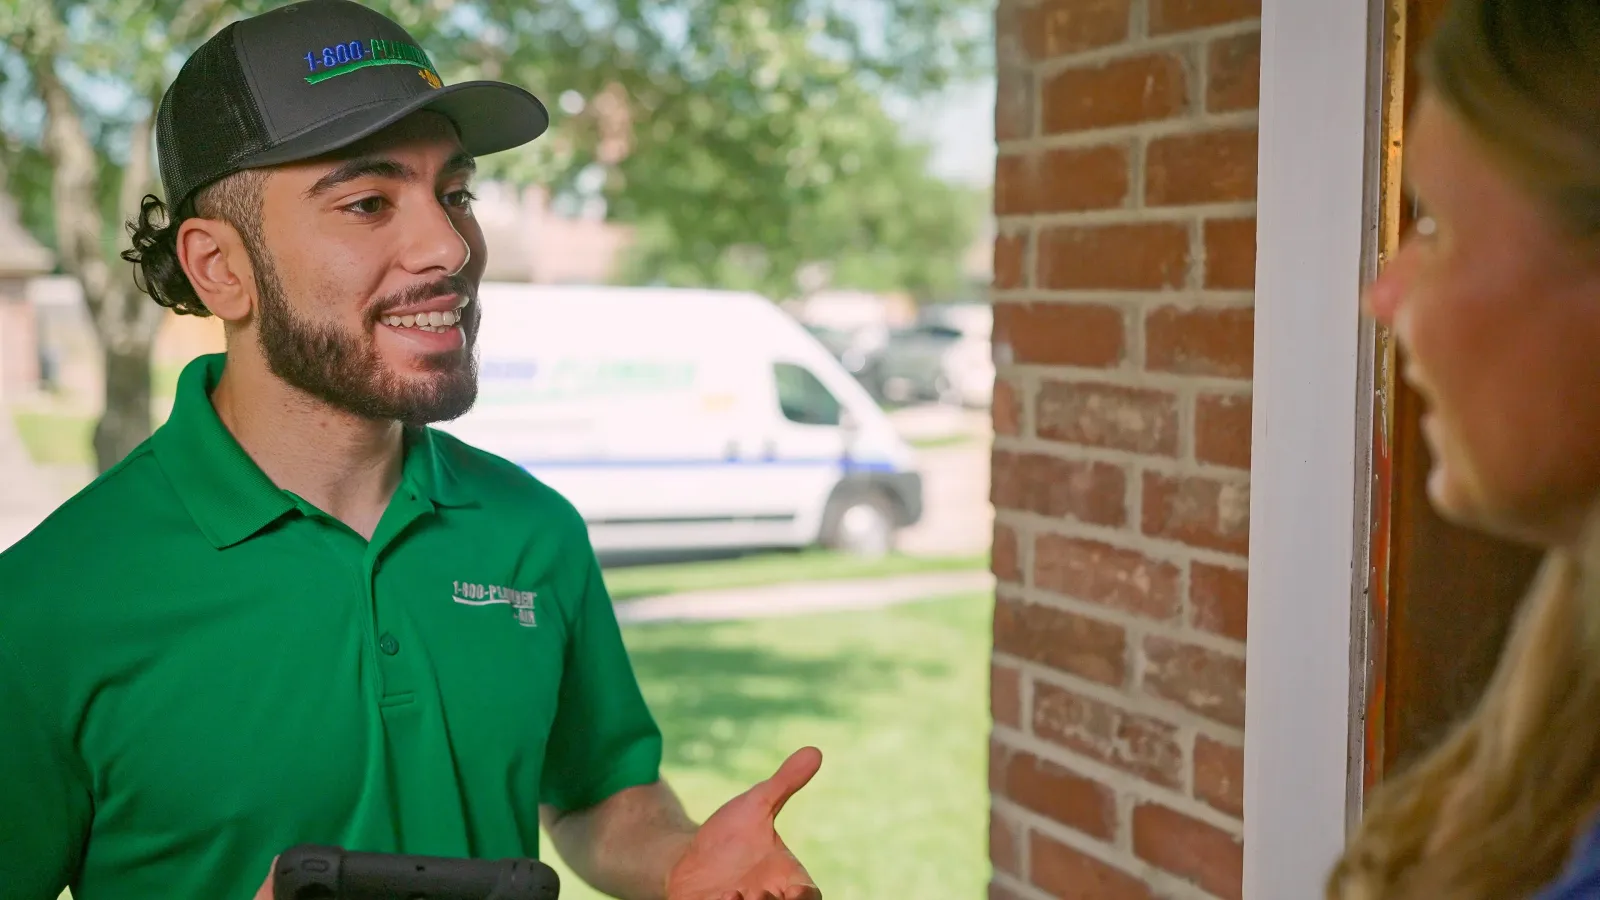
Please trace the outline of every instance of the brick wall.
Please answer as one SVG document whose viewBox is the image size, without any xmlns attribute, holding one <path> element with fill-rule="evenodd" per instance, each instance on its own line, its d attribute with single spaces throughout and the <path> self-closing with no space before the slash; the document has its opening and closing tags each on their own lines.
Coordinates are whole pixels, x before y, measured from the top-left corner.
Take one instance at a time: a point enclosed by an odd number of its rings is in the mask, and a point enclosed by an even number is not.
<svg viewBox="0 0 1600 900">
<path fill-rule="evenodd" d="M 999 0 L 995 280 L 997 375 L 992 491 L 996 512 L 994 567 L 999 583 L 994 626 L 991 856 L 993 900 L 1179 898 L 1237 898 L 1241 895 L 1245 616 L 1260 3 L 1254 0 Z"/>
</svg>

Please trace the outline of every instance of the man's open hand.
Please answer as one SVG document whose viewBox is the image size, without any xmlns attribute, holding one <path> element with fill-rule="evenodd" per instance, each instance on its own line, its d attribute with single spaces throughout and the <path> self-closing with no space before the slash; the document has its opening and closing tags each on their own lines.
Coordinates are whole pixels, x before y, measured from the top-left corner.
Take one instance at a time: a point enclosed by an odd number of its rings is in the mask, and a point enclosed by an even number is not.
<svg viewBox="0 0 1600 900">
<path fill-rule="evenodd" d="M 776 832 L 775 821 L 787 801 L 817 773 L 823 760 L 819 749 L 807 747 L 793 753 L 772 777 L 758 784 L 719 808 L 697 831 L 687 851 L 673 869 L 667 883 L 667 900 L 821 900 L 821 892 Z"/>
</svg>

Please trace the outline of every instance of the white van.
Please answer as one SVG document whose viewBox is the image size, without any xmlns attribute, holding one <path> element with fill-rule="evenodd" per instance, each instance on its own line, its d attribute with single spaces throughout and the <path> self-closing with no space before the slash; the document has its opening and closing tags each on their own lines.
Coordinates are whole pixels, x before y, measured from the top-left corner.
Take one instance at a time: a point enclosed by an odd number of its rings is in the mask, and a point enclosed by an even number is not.
<svg viewBox="0 0 1600 900">
<path fill-rule="evenodd" d="M 891 550 L 895 531 L 920 519 L 923 493 L 914 454 L 873 399 L 801 325 L 764 297 L 748 293 L 680 289 L 580 287 L 487 283 L 480 290 L 483 317 L 479 335 L 480 389 L 478 402 L 467 415 L 439 427 L 476 446 L 511 460 L 566 496 L 586 518 L 597 551 L 604 553 L 823 546 L 874 556 Z"/>
</svg>

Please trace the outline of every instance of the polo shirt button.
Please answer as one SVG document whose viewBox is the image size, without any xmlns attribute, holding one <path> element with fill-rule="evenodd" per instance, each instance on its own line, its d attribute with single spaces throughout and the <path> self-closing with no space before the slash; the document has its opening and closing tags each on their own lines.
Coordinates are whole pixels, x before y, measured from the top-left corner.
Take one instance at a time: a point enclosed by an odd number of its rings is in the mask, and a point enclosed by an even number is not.
<svg viewBox="0 0 1600 900">
<path fill-rule="evenodd" d="M 379 648 L 384 654 L 392 656 L 397 654 L 400 648 L 397 639 L 391 634 L 386 633 L 380 637 Z"/>
</svg>

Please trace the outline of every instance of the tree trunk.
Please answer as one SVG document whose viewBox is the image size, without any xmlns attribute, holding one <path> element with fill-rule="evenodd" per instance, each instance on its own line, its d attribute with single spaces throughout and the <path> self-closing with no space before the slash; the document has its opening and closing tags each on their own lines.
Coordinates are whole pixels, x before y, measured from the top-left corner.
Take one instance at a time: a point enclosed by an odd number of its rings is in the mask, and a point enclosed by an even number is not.
<svg viewBox="0 0 1600 900">
<path fill-rule="evenodd" d="M 154 334 L 125 334 L 122 340 L 106 343 L 104 349 L 104 411 L 94 431 L 93 446 L 99 471 L 103 473 L 121 460 L 151 434 L 152 375 L 151 356 Z"/>
</svg>

